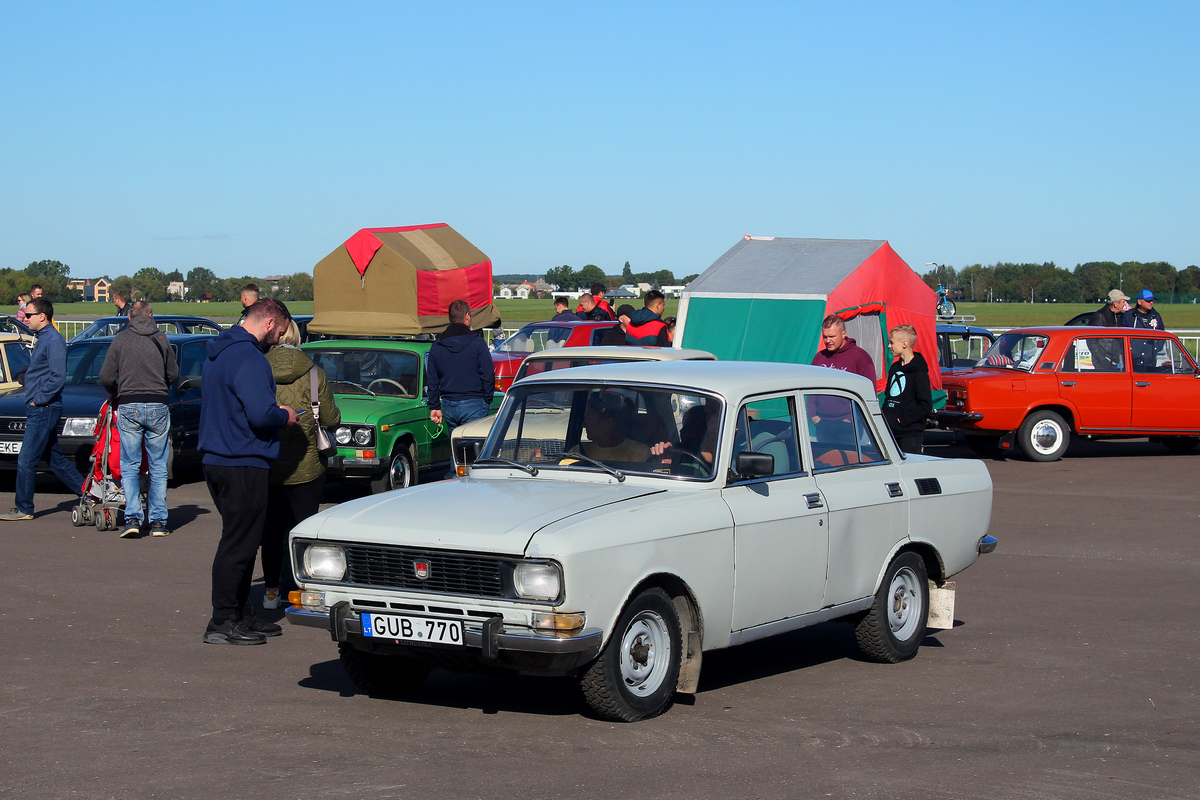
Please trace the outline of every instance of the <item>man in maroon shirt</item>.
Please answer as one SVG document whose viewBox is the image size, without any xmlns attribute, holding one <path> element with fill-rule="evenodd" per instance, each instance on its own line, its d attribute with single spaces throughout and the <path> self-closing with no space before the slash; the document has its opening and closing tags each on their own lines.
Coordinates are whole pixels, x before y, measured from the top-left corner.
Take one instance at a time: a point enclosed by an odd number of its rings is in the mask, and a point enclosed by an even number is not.
<svg viewBox="0 0 1200 800">
<path fill-rule="evenodd" d="M 874 384 L 877 378 L 876 368 L 869 354 L 857 345 L 856 341 L 847 335 L 844 321 L 836 315 L 829 315 L 822 322 L 822 340 L 825 348 L 820 350 L 813 359 L 812 364 L 855 373 L 867 378 Z"/>
</svg>

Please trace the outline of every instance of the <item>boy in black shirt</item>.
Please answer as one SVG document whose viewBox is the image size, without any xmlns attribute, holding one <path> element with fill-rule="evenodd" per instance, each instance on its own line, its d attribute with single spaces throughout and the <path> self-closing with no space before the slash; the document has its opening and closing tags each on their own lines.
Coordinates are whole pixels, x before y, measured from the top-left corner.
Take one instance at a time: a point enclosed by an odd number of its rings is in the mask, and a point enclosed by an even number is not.
<svg viewBox="0 0 1200 800">
<path fill-rule="evenodd" d="M 903 452 L 918 454 L 923 452 L 923 436 L 926 416 L 932 412 L 932 397 L 927 363 L 922 355 L 913 351 L 918 336 L 913 325 L 900 325 L 890 330 L 889 343 L 896 360 L 889 366 L 886 396 L 882 409 L 884 418 Z"/>
</svg>

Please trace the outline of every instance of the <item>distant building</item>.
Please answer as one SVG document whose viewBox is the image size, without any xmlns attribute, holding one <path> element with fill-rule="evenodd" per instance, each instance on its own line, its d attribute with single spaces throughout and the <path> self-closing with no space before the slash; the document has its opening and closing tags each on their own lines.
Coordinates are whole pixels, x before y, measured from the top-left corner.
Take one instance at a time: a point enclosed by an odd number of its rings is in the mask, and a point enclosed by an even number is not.
<svg viewBox="0 0 1200 800">
<path fill-rule="evenodd" d="M 633 299 L 639 296 L 636 287 L 625 285 L 605 293 L 605 300 L 620 299 Z"/>
<path fill-rule="evenodd" d="M 528 299 L 533 288 L 533 284 L 528 282 L 523 282 L 519 284 L 501 284 L 497 298 L 502 299 Z"/>
<path fill-rule="evenodd" d="M 186 297 L 187 292 L 187 288 L 182 281 L 170 281 L 167 287 L 167 292 L 170 297 L 176 297 L 182 300 Z"/>
<path fill-rule="evenodd" d="M 111 302 L 110 293 L 111 282 L 106 278 L 102 277 L 95 279 L 70 279 L 67 284 L 68 288 L 79 292 L 82 300 L 92 302 Z"/>
<path fill-rule="evenodd" d="M 669 297 L 678 298 L 686 287 L 682 284 L 677 286 L 662 286 L 661 289 L 665 296 Z"/>
<path fill-rule="evenodd" d="M 262 278 L 262 283 L 266 284 L 270 284 L 270 293 L 273 293 L 278 290 L 279 283 L 290 277 L 285 275 L 270 275 Z M 260 284 L 260 289 L 264 288 Z"/>
</svg>

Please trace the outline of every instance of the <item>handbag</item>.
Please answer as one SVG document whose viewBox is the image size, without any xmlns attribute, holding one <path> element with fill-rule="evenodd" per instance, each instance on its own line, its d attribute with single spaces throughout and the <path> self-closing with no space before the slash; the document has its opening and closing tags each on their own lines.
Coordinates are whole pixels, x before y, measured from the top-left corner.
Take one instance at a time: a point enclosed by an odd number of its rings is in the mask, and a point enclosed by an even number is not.
<svg viewBox="0 0 1200 800">
<path fill-rule="evenodd" d="M 337 446 L 327 429 L 320 424 L 320 407 L 318 387 L 317 368 L 315 364 L 309 371 L 310 381 L 310 396 L 311 412 L 315 427 L 315 434 L 317 453 L 323 458 L 332 457 L 337 451 Z"/>
</svg>

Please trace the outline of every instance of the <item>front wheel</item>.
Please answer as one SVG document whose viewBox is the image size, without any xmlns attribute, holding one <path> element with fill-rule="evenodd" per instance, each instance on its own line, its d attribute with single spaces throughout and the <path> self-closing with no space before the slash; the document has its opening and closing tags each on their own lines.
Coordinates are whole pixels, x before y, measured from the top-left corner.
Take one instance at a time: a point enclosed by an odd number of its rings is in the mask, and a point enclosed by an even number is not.
<svg viewBox="0 0 1200 800">
<path fill-rule="evenodd" d="M 599 657 L 586 670 L 579 682 L 587 705 L 600 717 L 614 721 L 635 722 L 656 716 L 666 711 L 672 703 L 682 658 L 682 633 L 680 621 L 672 600 L 662 589 L 656 587 L 644 590 L 624 610 L 608 643 Z"/>
<path fill-rule="evenodd" d="M 1024 420 L 1017 433 L 1017 442 L 1026 457 L 1035 462 L 1047 462 L 1059 460 L 1067 448 L 1070 438 L 1070 428 L 1060 415 L 1052 411 L 1043 410 L 1033 412 Z"/>
<path fill-rule="evenodd" d="M 912 658 L 916 653 L 924 636 L 928 616 L 929 594 L 927 574 L 924 562 L 915 552 L 904 552 L 895 557 L 889 565 L 870 610 L 857 624 L 855 631 L 857 645 L 864 658 L 881 663 L 895 663 Z"/>
<path fill-rule="evenodd" d="M 395 453 L 389 461 L 387 470 L 379 476 L 372 479 L 371 484 L 372 493 L 377 493 L 410 487 L 417 483 L 417 468 L 409 448 L 403 447 Z"/>
<path fill-rule="evenodd" d="M 939 299 L 936 310 L 939 317 L 953 317 L 956 312 L 956 306 L 953 300 L 944 296 Z"/>
<path fill-rule="evenodd" d="M 371 696 L 398 696 L 412 693 L 425 681 L 430 670 L 417 662 L 401 656 L 386 656 L 357 650 L 347 643 L 339 643 L 339 658 L 345 672 L 357 689 Z"/>
</svg>

